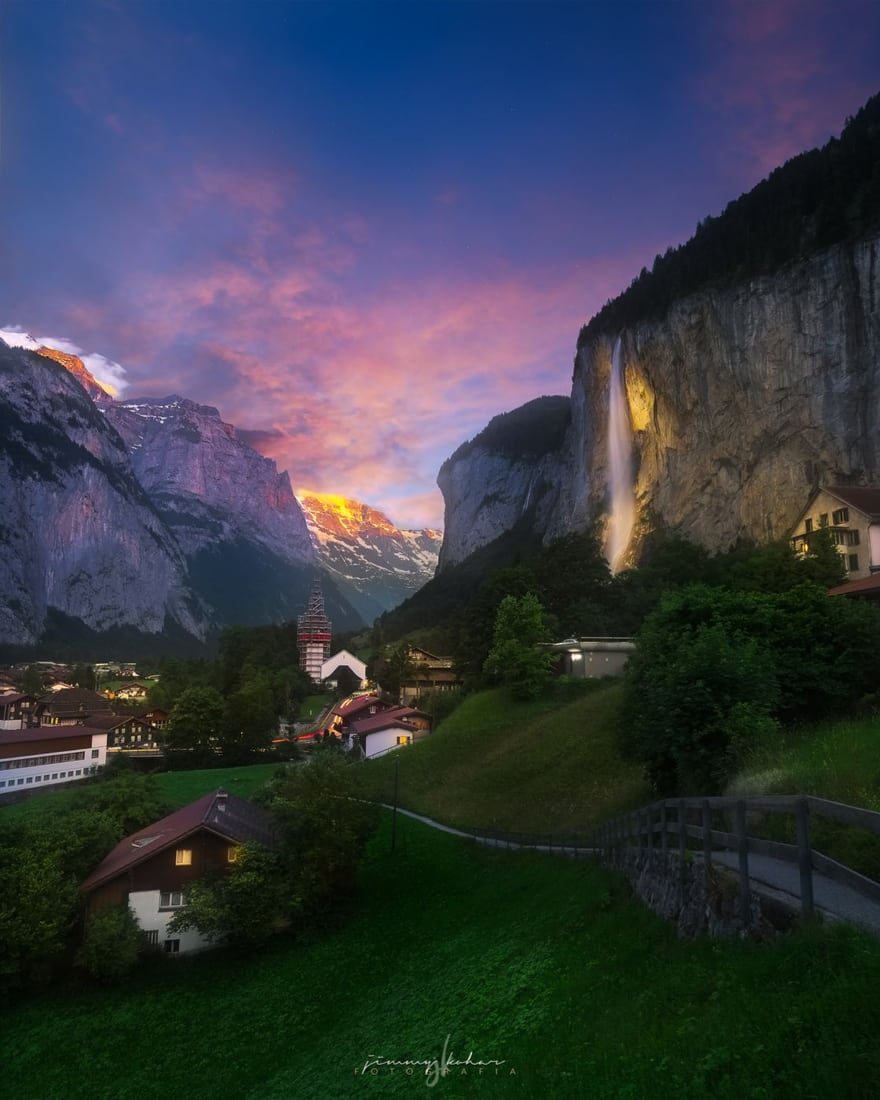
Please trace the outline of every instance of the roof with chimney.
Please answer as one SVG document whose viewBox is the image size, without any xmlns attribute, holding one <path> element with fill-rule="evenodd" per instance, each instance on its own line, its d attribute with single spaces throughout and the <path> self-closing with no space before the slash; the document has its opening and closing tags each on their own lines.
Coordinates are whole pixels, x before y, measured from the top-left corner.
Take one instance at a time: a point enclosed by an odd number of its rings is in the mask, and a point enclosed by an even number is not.
<svg viewBox="0 0 880 1100">
<path fill-rule="evenodd" d="M 85 880 L 80 888 L 82 892 L 87 892 L 201 830 L 207 830 L 227 840 L 239 843 L 254 843 L 271 848 L 276 844 L 277 836 L 274 820 L 267 811 L 253 803 L 219 789 L 123 839 Z"/>
<path fill-rule="evenodd" d="M 427 717 L 423 712 L 407 707 L 396 707 L 377 714 L 366 717 L 351 723 L 351 731 L 358 736 L 363 736 L 391 728 L 399 728 L 412 731 L 418 729 L 412 720 L 418 717 Z"/>
</svg>

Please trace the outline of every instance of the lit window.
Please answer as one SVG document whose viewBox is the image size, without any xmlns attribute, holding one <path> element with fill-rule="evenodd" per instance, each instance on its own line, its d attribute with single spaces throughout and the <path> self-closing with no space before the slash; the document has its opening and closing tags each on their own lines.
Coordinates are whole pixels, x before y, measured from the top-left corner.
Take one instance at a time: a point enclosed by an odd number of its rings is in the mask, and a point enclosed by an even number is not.
<svg viewBox="0 0 880 1100">
<path fill-rule="evenodd" d="M 175 853 L 175 864 L 179 866 L 188 866 L 192 864 L 192 849 L 177 849 Z"/>
<path fill-rule="evenodd" d="M 232 846 L 227 849 L 227 861 L 231 863 L 237 862 L 239 857 L 239 848 L 236 846 Z"/>
</svg>

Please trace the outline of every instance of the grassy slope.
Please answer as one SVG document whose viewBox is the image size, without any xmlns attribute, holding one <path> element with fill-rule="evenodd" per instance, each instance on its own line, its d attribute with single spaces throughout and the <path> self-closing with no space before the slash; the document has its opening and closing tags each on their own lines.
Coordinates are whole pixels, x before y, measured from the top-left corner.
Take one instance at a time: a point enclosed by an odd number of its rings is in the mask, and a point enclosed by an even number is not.
<svg viewBox="0 0 880 1100">
<path fill-rule="evenodd" d="M 470 695 L 431 737 L 404 751 L 365 763 L 357 773 L 363 796 L 390 802 L 393 794 L 395 766 L 399 768 L 399 805 L 461 827 L 552 833 L 582 831 L 619 810 L 637 805 L 651 798 L 638 768 L 621 760 L 614 746 L 614 725 L 620 702 L 620 684 L 560 685 L 552 697 L 528 704 L 513 703 L 502 689 Z"/>
<path fill-rule="evenodd" d="M 195 1100 L 226 1096 L 242 1100 L 329 1100 L 424 1095 L 424 1076 L 359 1073 L 368 1057 L 427 1059 L 439 1056 L 447 1034 L 458 1057 L 505 1060 L 499 1076 L 451 1076 L 438 1083 L 438 1094 L 449 1097 L 496 1096 L 567 1100 L 797 1097 L 801 1100 L 873 1097 L 879 1073 L 880 943 L 854 931 L 836 929 L 794 934 L 772 947 L 736 942 L 681 944 L 668 927 L 623 893 L 616 879 L 591 866 L 557 857 L 486 850 L 404 819 L 398 823 L 398 853 L 389 854 L 387 814 L 363 876 L 363 893 L 345 923 L 322 933 L 307 948 L 278 941 L 266 955 L 244 958 L 218 955 L 173 961 L 139 973 L 126 990 L 75 989 L 47 994 L 4 1013 L 4 1085 L 17 1100 L 157 1100 L 172 1091 Z"/>
</svg>

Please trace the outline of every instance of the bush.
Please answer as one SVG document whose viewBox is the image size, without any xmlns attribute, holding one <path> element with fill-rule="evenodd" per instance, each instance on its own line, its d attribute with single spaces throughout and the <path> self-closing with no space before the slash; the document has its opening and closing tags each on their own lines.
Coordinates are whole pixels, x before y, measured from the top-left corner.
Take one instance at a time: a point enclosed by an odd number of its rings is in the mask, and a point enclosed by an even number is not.
<svg viewBox="0 0 880 1100">
<path fill-rule="evenodd" d="M 76 956 L 76 963 L 93 977 L 103 982 L 120 983 L 129 973 L 137 961 L 141 947 L 141 937 L 137 919 L 127 904 L 97 912 L 88 919 L 82 945 Z"/>
</svg>

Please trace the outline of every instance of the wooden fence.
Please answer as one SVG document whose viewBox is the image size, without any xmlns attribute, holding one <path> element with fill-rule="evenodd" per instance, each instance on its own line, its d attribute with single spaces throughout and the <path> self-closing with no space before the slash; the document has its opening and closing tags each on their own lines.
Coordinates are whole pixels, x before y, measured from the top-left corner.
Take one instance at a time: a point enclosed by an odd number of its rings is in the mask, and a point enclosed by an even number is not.
<svg viewBox="0 0 880 1100">
<path fill-rule="evenodd" d="M 747 915 L 750 911 L 749 856 L 754 853 L 796 864 L 799 871 L 801 910 L 805 918 L 814 914 L 813 877 L 814 870 L 880 904 L 880 884 L 818 850 L 810 843 L 810 817 L 819 817 L 880 835 L 880 813 L 810 796 L 768 796 L 742 799 L 724 797 L 667 799 L 619 816 L 595 828 L 590 843 L 599 855 L 607 857 L 633 851 L 677 852 L 683 866 L 689 852 L 701 851 L 707 874 L 711 871 L 713 852 L 723 850 L 737 853 L 740 891 L 740 912 Z M 787 814 L 794 818 L 796 843 L 787 843 L 753 835 L 749 830 L 749 819 L 753 814 Z M 721 816 L 724 828 L 717 828 Z"/>
</svg>

